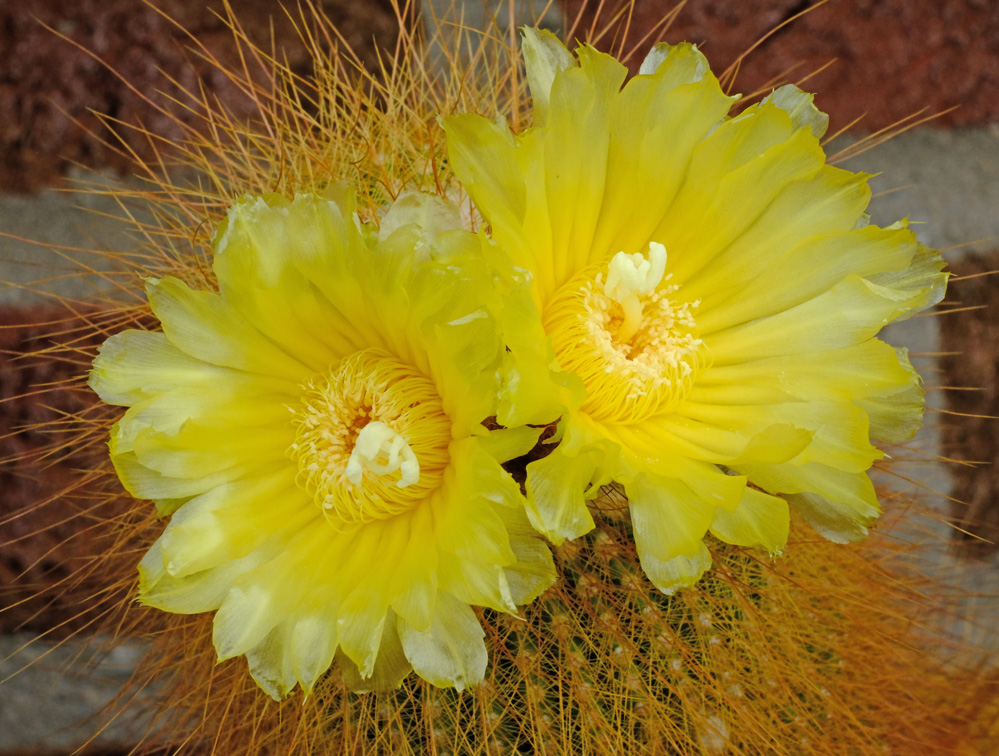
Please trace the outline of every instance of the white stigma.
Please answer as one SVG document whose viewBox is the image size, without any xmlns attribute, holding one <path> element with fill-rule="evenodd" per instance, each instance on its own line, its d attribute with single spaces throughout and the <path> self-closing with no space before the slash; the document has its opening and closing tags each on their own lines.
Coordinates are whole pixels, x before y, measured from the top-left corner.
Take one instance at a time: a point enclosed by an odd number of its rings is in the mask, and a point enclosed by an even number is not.
<svg viewBox="0 0 999 756">
<path fill-rule="evenodd" d="M 409 445 L 403 437 L 384 423 L 379 421 L 371 421 L 359 432 L 345 470 L 346 477 L 353 484 L 361 483 L 365 469 L 377 475 L 390 474 L 398 470 L 401 474 L 401 479 L 395 484 L 400 488 L 404 488 L 419 481 L 420 473 L 419 462 Z"/>
<path fill-rule="evenodd" d="M 604 294 L 621 305 L 624 313 L 624 319 L 617 335 L 622 343 L 631 338 L 640 327 L 643 315 L 643 306 L 638 296 L 652 294 L 663 280 L 667 258 L 667 253 L 664 245 L 650 241 L 647 257 L 639 253 L 628 254 L 622 251 L 616 254 L 609 263 L 607 277 L 604 286 Z"/>
</svg>

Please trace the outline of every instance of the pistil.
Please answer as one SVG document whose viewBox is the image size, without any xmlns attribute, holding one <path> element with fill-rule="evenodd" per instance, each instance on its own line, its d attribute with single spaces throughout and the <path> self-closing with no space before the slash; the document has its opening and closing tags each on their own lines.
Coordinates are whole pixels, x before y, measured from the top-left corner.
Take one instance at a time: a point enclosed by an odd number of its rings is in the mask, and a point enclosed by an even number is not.
<svg viewBox="0 0 999 756">
<path fill-rule="evenodd" d="M 604 284 L 604 294 L 621 305 L 624 317 L 616 335 L 619 343 L 627 343 L 641 327 L 644 314 L 644 306 L 639 295 L 652 295 L 664 278 L 667 259 L 667 253 L 664 245 L 656 242 L 650 242 L 647 257 L 639 253 L 628 254 L 622 251 L 617 253 L 610 261 L 606 280 Z"/>
<path fill-rule="evenodd" d="M 420 467 L 417 458 L 405 438 L 381 421 L 374 421 L 369 423 L 359 432 L 345 469 L 345 476 L 353 485 L 361 484 L 365 470 L 378 475 L 389 475 L 399 470 L 402 476 L 396 483 L 397 487 L 404 488 L 419 481 Z"/>
</svg>

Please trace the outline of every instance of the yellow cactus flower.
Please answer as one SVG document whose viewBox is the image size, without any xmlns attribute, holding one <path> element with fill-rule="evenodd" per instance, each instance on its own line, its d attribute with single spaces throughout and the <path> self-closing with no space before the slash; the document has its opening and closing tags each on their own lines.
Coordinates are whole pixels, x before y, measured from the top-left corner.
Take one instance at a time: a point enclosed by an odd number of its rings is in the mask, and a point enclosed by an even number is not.
<svg viewBox="0 0 999 756">
<path fill-rule="evenodd" d="M 481 680 L 488 662 L 484 635 L 471 604 L 509 613 L 533 599 L 555 579 L 550 552 L 528 522 L 521 493 L 499 463 L 533 445 L 536 431 L 486 431 L 481 422 L 493 415 L 502 342 L 483 305 L 492 281 L 472 279 L 459 270 L 462 256 L 482 257 L 480 237 L 433 223 L 405 222 L 431 216 L 436 198 L 389 211 L 378 238 L 361 230 L 351 199 L 336 201 L 301 194 L 295 200 L 246 198 L 231 210 L 213 245 L 218 290 L 195 290 L 176 278 L 149 279 L 146 293 L 163 332 L 125 331 L 106 341 L 91 373 L 91 385 L 105 402 L 130 407 L 111 432 L 111 456 L 123 485 L 136 497 L 153 499 L 171 522 L 140 563 L 140 601 L 176 613 L 214 612 L 214 643 L 220 659 L 246 655 L 253 678 L 272 696 L 280 699 L 299 683 L 308 692 L 337 656 L 346 682 L 361 690 L 395 685 L 412 669 L 434 685 L 463 687 Z"/>
<path fill-rule="evenodd" d="M 899 442 L 911 437 L 921 422 L 923 391 L 906 354 L 874 337 L 884 325 L 931 306 L 943 296 L 946 279 L 939 254 L 920 245 L 904 223 L 883 229 L 867 223 L 868 177 L 829 166 L 820 143 L 828 119 L 794 86 L 783 87 L 736 116 L 702 54 L 692 45 L 656 45 L 632 80 L 618 61 L 584 44 L 575 58 L 552 34 L 527 29 L 523 47 L 533 99 L 534 125 L 519 134 L 477 115 L 461 114 L 444 119 L 454 171 L 514 264 L 531 272 L 536 311 L 533 354 L 543 356 L 546 339 L 557 361 L 556 380 L 538 380 L 551 363 L 516 355 L 523 335 L 511 341 L 510 386 L 502 400 L 501 423 L 561 421 L 558 447 L 528 467 L 529 514 L 537 529 L 556 542 L 577 537 L 594 526 L 586 505 L 604 483 L 618 482 L 627 493 L 635 540 L 646 574 L 665 592 L 695 582 L 712 562 L 703 539 L 709 531 L 722 541 L 780 552 L 788 535 L 790 502 L 828 539 L 846 541 L 863 537 L 880 508 L 867 471 L 883 454 L 870 441 Z"/>
</svg>

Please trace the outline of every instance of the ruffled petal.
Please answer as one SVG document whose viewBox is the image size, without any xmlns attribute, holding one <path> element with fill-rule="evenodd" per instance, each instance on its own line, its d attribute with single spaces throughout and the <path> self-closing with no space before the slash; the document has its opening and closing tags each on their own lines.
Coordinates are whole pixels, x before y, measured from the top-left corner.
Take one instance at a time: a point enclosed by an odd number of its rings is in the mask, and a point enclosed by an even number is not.
<svg viewBox="0 0 999 756">
<path fill-rule="evenodd" d="M 163 333 L 130 330 L 111 336 L 100 348 L 89 378 L 89 385 L 105 403 L 129 406 L 151 399 L 182 386 L 199 388 L 224 385 L 234 380 L 246 385 L 246 377 L 233 370 L 218 367 L 189 356 L 171 344 Z M 265 382 L 271 391 L 292 390 L 296 384 L 278 379 L 264 381 L 261 376 L 252 376 L 252 382 L 259 388 Z"/>
<path fill-rule="evenodd" d="M 484 638 L 484 632 L 475 614 L 469 606 L 443 592 L 437 599 L 433 625 L 426 631 L 416 630 L 403 620 L 398 621 L 399 637 L 406 657 L 420 676 L 438 687 L 454 687 L 460 691 L 468 686 L 475 685 L 483 679 L 488 661 Z"/>
<path fill-rule="evenodd" d="M 716 507 L 698 496 L 684 482 L 668 479 L 652 479 L 642 476 L 629 483 L 626 488 L 636 545 L 640 556 L 650 555 L 660 562 L 668 562 L 678 556 L 692 558 L 698 554 Z"/>
<path fill-rule="evenodd" d="M 653 584 L 666 595 L 672 595 L 679 589 L 694 585 L 711 566 L 712 561 L 710 553 L 702 541 L 691 556 L 682 555 L 663 561 L 649 553 L 639 550 L 640 562 L 645 573 Z"/>
<path fill-rule="evenodd" d="M 592 488 L 592 482 L 602 456 L 598 450 L 587 450 L 575 455 L 569 455 L 562 447 L 557 447 L 547 456 L 528 465 L 526 486 L 528 503 L 527 513 L 533 527 L 557 545 L 568 539 L 573 539 L 589 531 L 595 526 L 586 504 L 586 492 Z"/>
<path fill-rule="evenodd" d="M 160 514 L 166 515 L 181 503 L 176 500 L 186 500 L 228 483 L 238 476 L 226 471 L 198 478 L 177 478 L 164 475 L 140 464 L 133 452 L 112 453 L 111 460 L 117 475 L 125 490 L 136 498 L 170 502 L 169 506 L 160 509 Z"/>
<path fill-rule="evenodd" d="M 343 653 L 338 653 L 336 657 L 346 686 L 351 690 L 357 693 L 390 691 L 398 687 L 404 678 L 412 671 L 412 667 L 403 650 L 398 630 L 399 621 L 390 610 L 386 618 L 378 645 L 378 655 L 373 668 L 369 675 L 362 677 L 356 664 Z"/>
<path fill-rule="evenodd" d="M 262 471 L 257 475 L 219 486 L 188 501 L 172 518 L 159 541 L 168 573 L 176 577 L 193 574 L 248 555 L 269 540 L 286 538 L 304 528 L 325 526 L 322 516 L 312 502 L 294 485 L 294 477 L 286 466 L 269 473 Z"/>
<path fill-rule="evenodd" d="M 297 382 L 309 376 L 312 371 L 249 325 L 229 303 L 215 292 L 191 290 L 184 282 L 169 277 L 162 279 L 147 279 L 146 291 L 153 312 L 160 321 L 164 332 L 171 344 L 190 356 L 211 364 L 241 370 L 266 376 L 274 376 Z"/>
<path fill-rule="evenodd" d="M 870 339 L 859 344 L 841 349 L 780 356 L 723 366 L 714 365 L 700 375 L 689 396 L 695 403 L 709 405 L 752 404 L 767 405 L 791 402 L 836 400 L 844 405 L 851 403 L 864 411 L 869 421 L 869 434 L 872 439 L 897 442 L 910 438 L 921 425 L 923 394 L 918 375 L 913 369 L 904 349 L 896 349 L 876 339 Z"/>
<path fill-rule="evenodd" d="M 435 532 L 439 548 L 441 589 L 470 604 L 489 607 L 498 611 L 515 612 L 517 604 L 534 598 L 554 580 L 555 573 L 550 551 L 538 541 L 525 513 L 523 498 L 516 484 L 475 439 L 451 445 L 457 469 L 466 472 L 453 480 L 452 496 L 467 506 L 435 509 Z M 424 629 L 411 622 L 415 629 Z"/>
<path fill-rule="evenodd" d="M 752 482 L 772 493 L 786 494 L 787 501 L 798 510 L 819 533 L 829 540 L 839 543 L 853 542 L 866 537 L 869 527 L 881 512 L 874 487 L 866 473 L 848 472 L 835 469 L 819 463 L 811 463 L 799 466 L 783 465 L 768 467 L 743 466 L 739 470 L 746 474 Z"/>
<path fill-rule="evenodd" d="M 329 613 L 318 612 L 300 615 L 290 626 L 287 645 L 292 673 L 304 690 L 311 691 L 316 682 L 331 666 L 338 644 L 338 637 L 335 626 L 331 623 Z M 279 697 L 285 696 L 294 686 L 294 682 L 290 682 L 284 689 L 279 691 Z"/>
<path fill-rule="evenodd" d="M 550 99 L 552 86 L 556 75 L 563 70 L 576 65 L 576 61 L 563 44 L 553 33 L 547 30 L 525 27 L 523 31 L 523 42 L 522 46 L 528 80 L 531 94 L 534 125 L 544 125 Z"/>
<path fill-rule="evenodd" d="M 246 652 L 249 672 L 260 688 L 275 700 L 280 700 L 292 690 L 298 681 L 290 651 L 290 638 L 292 629 L 287 621 L 277 625 L 255 646 Z"/>
<path fill-rule="evenodd" d="M 771 496 L 747 486 L 737 507 L 731 511 L 720 508 L 715 510 L 709 531 L 716 537 L 728 543 L 741 546 L 764 548 L 772 555 L 779 554 L 786 544 L 790 527 L 789 507 L 786 501 L 778 497 Z"/>
<path fill-rule="evenodd" d="M 858 276 L 851 275 L 821 295 L 788 310 L 713 334 L 709 343 L 715 365 L 728 365 L 733 363 L 816 351 L 841 349 L 859 344 L 875 336 L 886 324 L 919 306 L 918 301 L 925 300 L 926 293 L 895 291 L 879 286 Z"/>
<path fill-rule="evenodd" d="M 684 295 L 701 298 L 696 320 L 702 336 L 711 345 L 711 334 L 789 309 L 823 293 L 850 275 L 871 276 L 881 271 L 905 268 L 912 258 L 915 247 L 911 234 L 904 230 L 888 231 L 872 226 L 859 229 L 816 235 L 803 226 L 798 229 L 800 241 L 780 256 L 774 254 L 775 247 L 769 238 L 764 244 L 769 253 L 758 249 L 742 250 L 741 260 L 754 264 L 759 276 L 746 275 L 737 269 L 733 271 L 719 264 L 710 274 L 699 277 L 698 285 Z M 771 254 L 775 259 L 765 267 L 759 264 L 767 261 Z"/>
<path fill-rule="evenodd" d="M 337 203 L 304 194 L 291 203 L 278 196 L 246 198 L 233 207 L 214 244 L 214 268 L 223 298 L 261 334 L 316 373 L 354 351 L 364 342 L 350 318 L 320 294 L 302 270 L 304 261 L 325 260 L 331 269 L 342 268 L 343 247 L 363 245 L 355 228 L 347 221 Z"/>
<path fill-rule="evenodd" d="M 266 557 L 261 553 L 255 552 L 243 558 L 225 563 L 216 568 L 178 577 L 169 574 L 160 541 L 156 541 L 138 565 L 139 579 L 138 599 L 140 603 L 174 613 L 193 614 L 216 610 L 221 605 L 233 583 L 238 577 L 258 566 Z"/>
</svg>

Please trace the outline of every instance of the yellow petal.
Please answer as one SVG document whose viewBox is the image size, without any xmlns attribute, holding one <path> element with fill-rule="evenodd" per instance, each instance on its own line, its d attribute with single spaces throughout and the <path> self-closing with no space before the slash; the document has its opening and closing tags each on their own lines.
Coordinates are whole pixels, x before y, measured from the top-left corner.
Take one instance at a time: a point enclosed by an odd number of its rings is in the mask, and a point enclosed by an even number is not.
<svg viewBox="0 0 999 756">
<path fill-rule="evenodd" d="M 823 167 L 824 155 L 816 140 L 805 130 L 793 131 L 789 117 L 776 107 L 749 110 L 737 118 L 725 122 L 697 145 L 683 184 L 658 228 L 654 230 L 650 238 L 666 246 L 670 256 L 670 269 L 678 283 L 683 286 L 695 281 L 695 274 L 710 269 L 716 256 L 731 244 L 762 215 L 786 186 L 813 176 Z"/>
<path fill-rule="evenodd" d="M 298 681 L 290 651 L 290 640 L 291 628 L 288 623 L 282 622 L 276 626 L 255 646 L 246 652 L 246 656 L 250 674 L 262 690 L 275 700 L 280 700 L 289 693 Z"/>
<path fill-rule="evenodd" d="M 712 269 L 711 274 L 700 277 L 699 284 L 684 295 L 702 299 L 696 320 L 701 333 L 709 343 L 713 333 L 786 310 L 820 295 L 850 275 L 867 276 L 887 270 L 905 269 L 915 252 L 914 240 L 907 231 L 886 231 L 873 226 L 858 229 L 817 235 L 800 227 L 800 241 L 789 249 L 781 251 L 770 238 L 760 245 L 766 249 L 740 249 L 740 259 L 757 265 L 758 276 L 746 275 L 734 266 L 726 266 L 721 260 Z M 712 284 L 722 291 L 709 293 Z M 731 296 L 737 287 L 739 296 Z"/>
<path fill-rule="evenodd" d="M 611 117 L 611 134 L 607 162 L 606 188 L 588 256 L 581 267 L 605 261 L 620 251 L 633 252 L 647 250 L 649 241 L 662 241 L 654 235 L 673 202 L 689 168 L 695 146 L 724 116 L 734 99 L 726 96 L 711 73 L 703 56 L 692 44 L 664 46 L 665 60 L 652 75 L 635 77 L 606 105 Z"/>
<path fill-rule="evenodd" d="M 544 131 L 537 132 L 544 143 L 545 200 L 551 231 L 550 259 L 552 266 L 551 292 L 555 290 L 587 265 L 596 227 L 599 222 L 606 184 L 610 146 L 612 105 L 628 72 L 619 62 L 590 48 L 580 47 L 580 67 L 567 69 L 555 78 L 551 93 L 551 102 Z M 542 301 L 548 301 L 546 281 L 539 279 Z"/>
<path fill-rule="evenodd" d="M 571 457 L 560 445 L 545 457 L 529 464 L 527 470 L 527 513 L 532 525 L 556 545 L 567 539 L 573 539 L 591 530 L 595 525 L 587 508 L 585 494 L 590 489 L 599 463 L 603 455 L 598 450 L 587 450 Z"/>
<path fill-rule="evenodd" d="M 765 548 L 771 555 L 779 554 L 786 544 L 790 526 L 788 503 L 781 498 L 768 495 L 747 486 L 737 507 L 731 511 L 720 508 L 715 510 L 710 529 L 711 533 L 721 540 L 734 545 Z"/>
<path fill-rule="evenodd" d="M 344 268 L 338 257 L 344 247 L 363 246 L 357 230 L 335 203 L 308 195 L 299 195 L 292 203 L 277 197 L 243 199 L 232 208 L 213 246 L 215 270 L 223 299 L 260 333 L 314 372 L 325 369 L 332 363 L 355 351 L 360 340 L 355 325 L 334 304 L 320 296 L 303 269 L 310 272 L 316 260 L 325 261 L 331 272 Z"/>
<path fill-rule="evenodd" d="M 557 37 L 549 30 L 524 27 L 522 31 L 523 37 L 522 46 L 532 101 L 533 116 L 535 125 L 543 125 L 545 121 L 553 83 L 556 75 L 561 71 L 576 65 L 572 55 Z"/>
<path fill-rule="evenodd" d="M 232 368 L 267 376 L 275 376 L 298 382 L 309 376 L 312 371 L 266 338 L 250 325 L 218 294 L 208 291 L 195 291 L 179 280 L 172 278 L 147 280 L 146 289 L 152 310 L 159 320 L 170 343 L 190 356 L 211 364 Z"/>
<path fill-rule="evenodd" d="M 694 558 L 700 553 L 703 539 L 711 522 L 718 503 L 705 498 L 695 492 L 684 482 L 674 479 L 640 476 L 626 486 L 635 540 L 640 557 L 647 555 L 661 562 L 668 562 L 676 557 Z"/>
<path fill-rule="evenodd" d="M 228 561 L 242 558 L 259 547 L 268 539 L 287 537 L 307 527 L 325 526 L 320 513 L 311 500 L 295 485 L 293 471 L 284 466 L 273 471 L 260 470 L 260 474 L 219 486 L 189 501 L 175 513 L 159 541 L 168 572 L 177 578 L 218 566 Z"/>
<path fill-rule="evenodd" d="M 414 629 L 403 620 L 398 621 L 399 637 L 406 657 L 420 676 L 438 687 L 454 687 L 459 691 L 482 680 L 488 662 L 483 631 L 475 614 L 469 606 L 443 592 L 437 598 L 434 622 L 431 628 L 422 632 Z"/>
<path fill-rule="evenodd" d="M 880 508 L 874 487 L 866 473 L 841 471 L 815 462 L 800 466 L 780 465 L 770 467 L 746 465 L 739 468 L 752 482 L 772 493 L 784 493 L 788 502 L 798 510 L 819 533 L 829 540 L 839 543 L 858 541 L 867 535 L 867 529 L 879 514 Z"/>
<path fill-rule="evenodd" d="M 829 401 L 803 401 L 769 405 L 714 405 L 686 402 L 682 407 L 682 414 L 662 419 L 661 424 L 678 434 L 687 432 L 696 442 L 706 435 L 706 428 L 734 429 L 751 438 L 777 424 L 801 429 L 811 436 L 810 443 L 802 449 L 798 443 L 804 436 L 780 434 L 773 436 L 774 441 L 782 438 L 788 442 L 786 449 L 801 448 L 797 462 L 823 461 L 840 468 L 861 471 L 868 469 L 874 461 L 883 457 L 883 453 L 869 443 L 869 428 L 866 414 L 854 405 Z M 777 452 L 772 458 L 776 461 L 787 461 L 783 454 Z M 735 464 L 739 457 L 735 457 L 728 462 L 722 459 L 722 463 Z M 695 423 L 683 423 L 687 417 Z"/>
<path fill-rule="evenodd" d="M 338 639 L 336 630 L 332 623 L 330 613 L 305 614 L 293 622 L 289 631 L 288 648 L 292 671 L 304 690 L 311 691 L 317 679 L 330 668 L 338 645 Z M 283 691 L 282 696 L 291 690 L 293 683 Z"/>
<path fill-rule="evenodd" d="M 823 137 L 828 127 L 829 117 L 817 109 L 814 104 L 814 95 L 803 91 L 793 85 L 785 85 L 776 89 L 761 102 L 765 103 L 772 103 L 789 114 L 796 128 L 809 128 L 814 136 L 819 140 Z"/>
<path fill-rule="evenodd" d="M 708 342 L 716 365 L 728 365 L 732 363 L 779 356 L 850 347 L 874 337 L 883 326 L 918 306 L 925 294 L 919 292 L 909 293 L 880 287 L 858 276 L 851 275 L 822 294 L 788 310 L 713 334 Z"/>
<path fill-rule="evenodd" d="M 398 687 L 402 680 L 412 671 L 412 667 L 404 653 L 397 628 L 399 621 L 389 610 L 378 644 L 378 656 L 369 675 L 362 677 L 356 664 L 340 651 L 336 656 L 346 687 L 357 693 L 390 691 Z"/>
<path fill-rule="evenodd" d="M 256 551 L 243 558 L 225 563 L 217 567 L 181 577 L 173 577 L 167 572 L 158 541 L 139 563 L 139 589 L 138 598 L 140 603 L 174 613 L 193 614 L 216 610 L 221 606 L 234 582 L 241 576 L 257 567 L 266 559 L 266 555 Z"/>
<path fill-rule="evenodd" d="M 206 492 L 231 481 L 234 477 L 225 471 L 200 478 L 176 478 L 167 476 L 150 469 L 139 463 L 133 452 L 112 453 L 111 458 L 115 471 L 123 486 L 132 496 L 142 499 L 161 500 L 183 500 Z M 168 510 L 161 510 L 160 514 L 167 514 Z"/>
<path fill-rule="evenodd" d="M 695 552 L 691 556 L 682 555 L 663 561 L 648 553 L 639 552 L 640 562 L 645 573 L 653 584 L 661 591 L 667 595 L 673 595 L 678 589 L 694 585 L 710 567 L 712 563 L 711 556 L 707 548 L 703 543 L 699 543 Z"/>
</svg>

